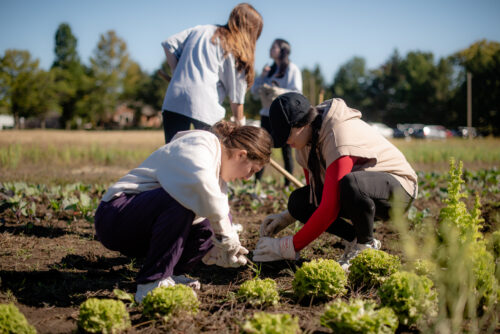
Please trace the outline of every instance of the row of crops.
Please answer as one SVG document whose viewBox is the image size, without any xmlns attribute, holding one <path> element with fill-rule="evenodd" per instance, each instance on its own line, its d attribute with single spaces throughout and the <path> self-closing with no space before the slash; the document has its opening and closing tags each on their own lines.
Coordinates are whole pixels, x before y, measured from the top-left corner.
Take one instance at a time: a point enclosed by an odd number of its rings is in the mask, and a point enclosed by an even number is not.
<svg viewBox="0 0 500 334">
<path fill-rule="evenodd" d="M 55 219 L 70 221 L 76 219 L 85 219 L 93 223 L 93 215 L 99 203 L 100 199 L 110 185 L 76 183 L 64 185 L 31 184 L 23 182 L 2 182 L 0 186 L 0 210 L 8 208 L 20 221 L 25 218 L 35 221 Z M 234 205 L 232 209 L 258 212 L 265 204 L 270 203 L 272 211 L 277 211 L 286 206 L 287 200 L 293 188 L 289 187 L 283 189 L 274 178 L 268 177 L 256 185 L 251 181 L 244 181 L 231 184 L 229 198 Z M 464 171 L 462 177 L 466 185 L 465 191 L 470 194 L 479 193 L 480 197 L 500 193 L 500 172 L 497 168 L 472 172 Z M 442 200 L 447 197 L 447 190 L 446 186 L 447 178 L 446 174 L 419 172 L 419 198 L 427 199 L 436 197 Z M 410 219 L 418 214 L 413 207 L 410 213 Z"/>
</svg>

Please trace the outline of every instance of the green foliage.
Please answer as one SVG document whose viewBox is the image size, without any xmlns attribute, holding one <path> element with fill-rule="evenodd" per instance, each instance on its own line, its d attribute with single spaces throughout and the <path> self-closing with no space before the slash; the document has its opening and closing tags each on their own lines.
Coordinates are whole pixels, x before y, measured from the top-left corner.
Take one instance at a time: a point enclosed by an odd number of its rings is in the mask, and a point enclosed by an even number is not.
<svg viewBox="0 0 500 334">
<path fill-rule="evenodd" d="M 357 299 L 351 299 L 348 303 L 338 299 L 326 307 L 325 311 L 320 319 L 322 325 L 333 330 L 334 333 L 358 334 L 358 333 L 371 334 L 384 334 L 395 333 L 398 326 L 398 318 L 392 309 L 388 307 L 383 307 L 377 310 L 377 305 L 372 301 Z"/>
<path fill-rule="evenodd" d="M 471 248 L 472 261 L 473 275 L 475 283 L 474 288 L 474 295 L 477 300 L 477 309 L 480 314 L 491 309 L 497 301 L 499 296 L 498 293 L 498 283 L 495 277 L 495 262 L 492 254 L 488 252 L 484 243 L 474 243 Z"/>
<path fill-rule="evenodd" d="M 76 48 L 77 46 L 77 39 L 73 34 L 70 26 L 66 23 L 61 23 L 58 28 L 55 35 L 55 47 L 54 49 L 56 57 L 52 67 L 58 67 L 66 69 L 70 68 L 74 63 L 79 63 L 79 60 Z"/>
<path fill-rule="evenodd" d="M 78 328 L 90 333 L 118 333 L 131 327 L 129 315 L 123 302 L 118 300 L 90 298 L 83 302 L 80 306 L 78 321 Z"/>
<path fill-rule="evenodd" d="M 488 244 L 488 249 L 494 257 L 496 261 L 497 260 L 498 260 L 500 256 L 500 230 L 498 230 L 494 232 L 489 236 L 487 246 Z"/>
<path fill-rule="evenodd" d="M 455 166 L 455 159 L 450 159 L 450 166 L 448 184 L 448 198 L 443 201 L 447 205 L 441 209 L 439 216 L 440 226 L 448 229 L 449 225 L 458 228 L 460 241 L 464 243 L 469 242 L 473 242 L 482 238 L 482 234 L 480 233 L 480 229 L 484 220 L 481 217 L 479 197 L 477 195 L 473 210 L 469 213 L 465 204 L 462 200 L 463 198 L 467 198 L 467 193 L 463 192 L 462 188 L 464 181 L 462 178 L 462 170 L 463 164 L 461 161 L 458 166 Z M 446 239 L 446 236 L 442 235 L 442 239 Z"/>
<path fill-rule="evenodd" d="M 345 273 L 340 264 L 333 260 L 325 259 L 319 259 L 304 263 L 296 272 L 292 283 L 295 295 L 300 299 L 307 297 L 323 299 L 343 295 L 346 291 L 345 286 L 347 282 L 347 278 Z"/>
<path fill-rule="evenodd" d="M 37 329 L 30 325 L 25 317 L 14 304 L 0 304 L 0 333 L 5 334 L 35 334 Z"/>
<path fill-rule="evenodd" d="M 277 290 L 276 282 L 269 278 L 264 279 L 254 278 L 243 283 L 240 287 L 238 291 L 237 295 L 245 301 L 253 306 L 266 305 L 274 305 L 278 304 L 279 300 L 279 294 Z"/>
<path fill-rule="evenodd" d="M 405 267 L 409 271 L 416 273 L 418 275 L 427 277 L 431 279 L 432 280 L 437 270 L 436 264 L 433 262 L 429 260 L 423 259 L 417 259 L 416 261 L 409 263 L 407 263 Z"/>
<path fill-rule="evenodd" d="M 263 312 L 259 312 L 254 314 L 252 318 L 246 321 L 241 329 L 242 333 L 255 334 L 280 334 L 284 333 L 291 334 L 302 333 L 298 322 L 298 318 L 294 317 L 289 314 L 272 314 Z"/>
<path fill-rule="evenodd" d="M 4 55 L 0 60 L 0 105 L 6 106 L 15 119 L 17 125 L 18 117 L 28 117 L 46 114 L 50 110 L 57 110 L 58 108 L 56 104 L 54 80 L 52 73 L 39 69 L 39 61 L 32 59 L 30 53 L 24 50 L 6 50 Z"/>
<path fill-rule="evenodd" d="M 496 135 L 500 134 L 500 115 L 498 107 L 500 104 L 500 80 L 498 80 L 498 73 L 500 65 L 500 43 L 496 41 L 481 40 L 474 43 L 467 48 L 458 52 L 452 56 L 453 60 L 463 68 L 461 88 L 461 93 L 455 102 L 459 107 L 465 105 L 466 94 L 465 93 L 466 89 L 465 72 L 470 72 L 472 76 L 473 97 L 472 101 L 473 119 L 473 124 L 483 130 Z M 461 112 L 461 118 L 462 124 L 465 124 L 465 112 Z"/>
<path fill-rule="evenodd" d="M 173 314 L 181 312 L 186 312 L 194 314 L 198 312 L 199 302 L 195 293 L 190 287 L 180 284 L 167 287 L 159 287 L 147 294 L 142 303 L 143 305 L 143 314 L 147 317 L 151 318 L 162 317 L 166 320 Z"/>
<path fill-rule="evenodd" d="M 359 255 L 352 260 L 348 276 L 349 281 L 358 286 L 363 286 L 369 288 L 378 286 L 388 277 L 400 269 L 401 265 L 399 257 L 387 253 L 381 250 L 367 249 L 362 251 Z"/>
<path fill-rule="evenodd" d="M 433 283 L 429 278 L 405 271 L 401 271 L 393 274 L 380 286 L 378 292 L 382 305 L 390 307 L 394 310 L 398 317 L 400 323 L 409 326 L 427 318 L 435 316 L 437 308 L 437 296 L 433 289 Z"/>
</svg>

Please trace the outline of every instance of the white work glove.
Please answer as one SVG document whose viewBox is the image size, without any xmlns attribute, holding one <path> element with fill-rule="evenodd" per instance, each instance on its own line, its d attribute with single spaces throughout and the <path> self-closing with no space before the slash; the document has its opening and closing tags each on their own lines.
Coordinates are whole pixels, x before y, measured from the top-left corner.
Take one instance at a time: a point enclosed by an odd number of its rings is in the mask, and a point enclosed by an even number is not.
<svg viewBox="0 0 500 334">
<path fill-rule="evenodd" d="M 212 240 L 215 246 L 202 258 L 202 262 L 207 265 L 211 265 L 214 264 L 226 268 L 235 268 L 247 264 L 247 259 L 245 255 L 249 253 L 247 249 L 241 246 L 239 239 L 236 233 L 229 237 L 224 236 L 218 238 L 214 236 Z"/>
<path fill-rule="evenodd" d="M 263 222 L 261 223 L 260 232 L 260 237 L 269 236 L 273 236 L 294 222 L 295 222 L 295 218 L 292 217 L 288 211 L 289 210 L 285 210 L 280 213 L 268 215 L 268 216 L 264 218 Z"/>
<path fill-rule="evenodd" d="M 272 102 L 276 97 L 289 91 L 289 90 L 272 85 L 267 84 L 263 84 L 258 90 L 259 96 L 261 100 L 262 106 L 265 108 L 269 108 Z"/>
<path fill-rule="evenodd" d="M 236 120 L 234 116 L 231 116 L 230 119 L 230 121 L 235 123 L 239 125 L 240 126 L 245 126 L 246 124 L 246 116 L 243 116 L 241 119 L 237 120 Z"/>
<path fill-rule="evenodd" d="M 291 260 L 296 260 L 299 256 L 299 252 L 296 252 L 293 243 L 293 236 L 286 236 L 288 237 L 278 238 L 261 237 L 253 253 L 253 261 L 258 262 L 264 262 L 280 260 L 286 259 Z"/>
</svg>

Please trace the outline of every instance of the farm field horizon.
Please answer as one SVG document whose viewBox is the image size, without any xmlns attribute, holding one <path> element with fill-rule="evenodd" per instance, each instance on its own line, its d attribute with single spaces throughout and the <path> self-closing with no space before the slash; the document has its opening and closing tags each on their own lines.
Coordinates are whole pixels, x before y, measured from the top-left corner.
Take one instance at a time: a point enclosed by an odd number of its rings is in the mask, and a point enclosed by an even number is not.
<svg viewBox="0 0 500 334">
<path fill-rule="evenodd" d="M 11 181 L 68 183 L 83 182 L 113 182 L 138 165 L 155 150 L 164 144 L 163 130 L 97 131 L 30 130 L 0 130 L 0 182 Z M 428 172 L 447 172 L 449 165 L 449 159 L 452 157 L 464 163 L 464 169 L 474 171 L 484 169 L 498 168 L 500 164 L 500 138 L 487 138 L 470 139 L 452 138 L 443 140 L 401 139 L 390 139 L 391 142 L 403 152 L 415 171 Z M 282 164 L 281 151 L 273 148 L 273 159 Z M 264 175 L 280 177 L 271 167 L 267 166 Z M 296 164 L 294 175 L 299 178 L 303 177 L 302 169 Z"/>
<path fill-rule="evenodd" d="M 14 303 L 39 333 L 71 333 L 76 331 L 80 304 L 91 297 L 118 299 L 112 290 L 119 289 L 129 293 L 135 293 L 134 279 L 143 260 L 129 258 L 105 248 L 94 238 L 93 213 L 108 186 L 140 163 L 164 142 L 163 130 L 118 131 L 9 130 L 0 132 L 0 303 Z M 294 273 L 302 264 L 313 259 L 338 259 L 344 251 L 341 239 L 326 233 L 303 250 L 299 261 L 280 261 L 262 264 L 258 277 L 276 281 L 280 297 L 279 304 L 270 307 L 252 306 L 240 300 L 236 294 L 242 283 L 255 277 L 255 268 L 248 266 L 235 269 L 227 269 L 199 264 L 189 276 L 200 280 L 202 287 L 197 293 L 200 306 L 198 315 L 181 315 L 166 322 L 147 320 L 142 314 L 139 306 L 126 304 L 133 325 L 126 333 L 237 333 L 249 316 L 257 312 L 288 313 L 298 318 L 301 331 L 308 333 L 327 333 L 331 332 L 319 322 L 326 305 L 332 301 L 299 301 L 293 294 L 292 282 Z M 403 219 L 414 230 L 426 224 L 435 224 L 447 196 L 447 175 L 452 157 L 464 164 L 464 190 L 469 195 L 465 200 L 468 209 L 473 209 L 475 193 L 480 196 L 483 225 L 480 232 L 487 237 L 500 227 L 500 138 L 478 138 L 473 140 L 455 139 L 441 140 L 391 140 L 405 155 L 419 176 L 419 196 Z M 262 183 L 255 187 L 253 180 L 230 184 L 230 207 L 235 221 L 243 226 L 240 238 L 243 246 L 252 251 L 259 238 L 260 223 L 267 215 L 285 209 L 287 196 L 293 188 L 284 188 L 279 174 L 267 165 Z M 404 258 L 405 252 L 401 234 L 390 222 L 376 222 L 375 237 L 382 241 L 382 251 Z M 349 283 L 343 299 L 358 298 L 380 300 L 375 289 L 361 289 Z M 498 323 L 480 323 L 481 332 L 500 332 Z M 399 326 L 397 333 L 420 333 L 416 326 Z M 290 235 L 300 227 L 298 223 L 282 231 L 278 236 Z M 273 159 L 281 163 L 281 151 L 273 150 Z M 302 171 L 297 164 L 294 174 L 303 181 Z"/>
</svg>

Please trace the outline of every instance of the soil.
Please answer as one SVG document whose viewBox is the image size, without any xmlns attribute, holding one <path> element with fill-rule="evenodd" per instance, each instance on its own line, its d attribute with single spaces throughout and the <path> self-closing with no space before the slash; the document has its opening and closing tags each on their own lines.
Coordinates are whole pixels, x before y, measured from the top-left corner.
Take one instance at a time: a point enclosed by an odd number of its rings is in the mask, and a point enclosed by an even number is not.
<svg viewBox="0 0 500 334">
<path fill-rule="evenodd" d="M 78 308 L 81 303 L 90 297 L 114 298 L 113 289 L 120 289 L 131 293 L 135 292 L 134 278 L 141 264 L 141 259 L 128 258 L 105 248 L 95 239 L 93 225 L 85 220 L 62 216 L 55 219 L 35 219 L 28 221 L 18 221 L 16 216 L 4 209 L 0 214 L 0 303 L 14 302 L 39 333 L 69 333 L 77 331 Z M 239 302 L 234 296 L 241 283 L 256 276 L 250 266 L 234 269 L 226 269 L 215 266 L 206 266 L 200 263 L 190 275 L 202 282 L 201 290 L 197 292 L 200 303 L 200 311 L 196 316 L 183 315 L 173 318 L 169 322 L 151 321 L 143 317 L 138 306 L 129 307 L 133 327 L 127 333 L 237 333 L 241 324 L 252 314 L 260 309 Z M 262 264 L 260 278 L 269 277 L 276 281 L 280 291 L 281 300 L 278 306 L 267 308 L 266 311 L 281 313 L 286 312 L 299 317 L 302 330 L 311 333 L 324 333 L 329 331 L 320 325 L 319 320 L 326 304 L 321 302 L 300 303 L 293 297 L 292 282 L 294 270 L 306 259 L 321 258 L 338 258 L 343 250 L 340 239 L 325 233 L 302 252 L 302 261 L 280 261 Z M 248 209 L 245 203 L 232 202 L 233 219 L 245 228 L 240 236 L 243 245 L 250 250 L 254 249 L 258 239 L 258 232 L 262 219 L 273 210 L 270 204 L 263 205 L 256 213 Z M 375 235 L 382 243 L 382 249 L 394 253 L 398 253 L 396 245 L 397 235 L 383 223 L 377 222 Z M 430 208 L 432 212 L 438 212 L 440 204 L 435 200 L 418 200 L 415 204 L 419 209 Z M 360 296 L 377 299 L 376 291 L 358 291 L 350 288 L 347 297 Z M 417 332 L 411 328 L 400 329 L 401 333 Z"/>
</svg>

